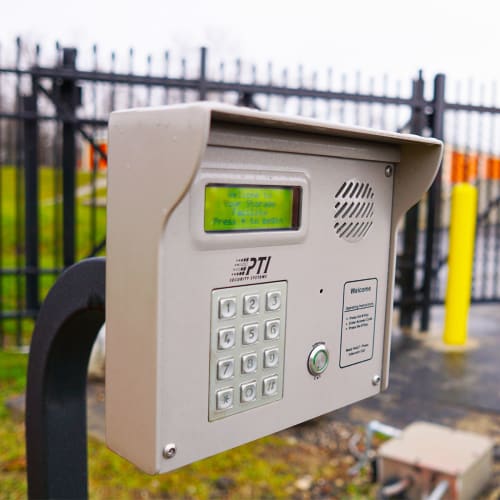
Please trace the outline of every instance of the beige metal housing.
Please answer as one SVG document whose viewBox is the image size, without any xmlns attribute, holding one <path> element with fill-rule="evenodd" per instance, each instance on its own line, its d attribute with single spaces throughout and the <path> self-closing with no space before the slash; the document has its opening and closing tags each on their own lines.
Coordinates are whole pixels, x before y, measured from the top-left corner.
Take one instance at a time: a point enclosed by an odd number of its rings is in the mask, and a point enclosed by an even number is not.
<svg viewBox="0 0 500 500">
<path fill-rule="evenodd" d="M 148 473 L 165 472 L 374 395 L 387 386 L 388 378 L 396 229 L 401 216 L 420 199 L 434 177 L 443 153 L 439 140 L 348 127 L 207 103 L 132 110 L 112 113 L 109 128 L 108 213 L 107 240 L 106 429 L 108 446 Z M 280 399 L 218 419 L 208 418 L 214 387 L 210 382 L 211 342 L 212 291 L 217 289 L 286 281 L 286 329 L 280 349 Z M 298 230 L 213 234 L 203 231 L 204 187 L 212 183 L 242 185 L 299 187 L 302 193 L 301 220 Z M 240 259 L 271 259 L 266 274 L 257 276 L 255 281 L 235 282 L 232 273 Z M 318 376 L 311 375 L 309 353 L 322 342 L 330 354 L 327 368 Z M 350 223 L 348 235 L 341 224 Z M 324 366 L 324 353 L 316 361 Z"/>
<path fill-rule="evenodd" d="M 493 465 L 493 444 L 490 439 L 479 435 L 425 422 L 415 422 L 406 428 L 399 437 L 391 439 L 379 448 L 377 462 L 379 482 L 383 483 L 387 479 L 398 477 L 402 479 L 410 479 L 410 487 L 406 492 L 407 498 L 415 499 L 426 498 L 436 487 L 443 480 L 448 482 L 448 489 L 442 500 L 472 500 L 484 489 L 492 475 Z"/>
</svg>

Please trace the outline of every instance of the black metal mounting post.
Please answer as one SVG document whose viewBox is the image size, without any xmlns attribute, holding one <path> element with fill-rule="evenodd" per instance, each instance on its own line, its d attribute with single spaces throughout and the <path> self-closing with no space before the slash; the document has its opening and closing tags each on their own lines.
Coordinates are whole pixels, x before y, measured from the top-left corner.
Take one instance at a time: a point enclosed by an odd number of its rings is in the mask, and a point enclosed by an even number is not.
<svg viewBox="0 0 500 500">
<path fill-rule="evenodd" d="M 400 318 L 400 326 L 404 328 L 411 328 L 413 323 L 413 319 L 416 308 L 416 303 L 420 304 L 420 298 L 418 294 L 416 282 L 416 273 L 418 252 L 419 210 L 419 203 L 408 211 L 405 216 L 405 223 L 403 237 L 403 252 L 401 256 L 401 295 Z M 412 97 L 413 101 L 412 112 L 410 123 L 410 132 L 422 136 L 426 123 L 425 97 L 424 90 L 424 79 L 420 71 L 418 77 L 413 83 L 413 92 Z"/>
<path fill-rule="evenodd" d="M 420 331 L 428 331 L 430 320 L 430 312 L 433 296 L 433 286 L 438 282 L 437 271 L 437 263 L 439 256 L 439 249 L 441 226 L 441 215 L 442 169 L 440 168 L 436 177 L 429 191 L 427 205 L 427 214 L 425 248 L 424 274 L 422 300 L 422 313 L 420 323 Z M 445 94 L 445 74 L 439 74 L 435 76 L 434 87 L 433 112 L 431 118 L 431 128 L 433 137 L 444 140 Z"/>
<path fill-rule="evenodd" d="M 88 494 L 87 459 L 86 398 L 87 368 L 92 346 L 105 319 L 105 258 L 94 258 L 79 262 L 66 270 L 51 289 L 42 305 L 33 334 L 30 351 L 26 397 L 26 439 L 28 494 L 30 499 L 39 498 L 86 498 Z"/>
</svg>

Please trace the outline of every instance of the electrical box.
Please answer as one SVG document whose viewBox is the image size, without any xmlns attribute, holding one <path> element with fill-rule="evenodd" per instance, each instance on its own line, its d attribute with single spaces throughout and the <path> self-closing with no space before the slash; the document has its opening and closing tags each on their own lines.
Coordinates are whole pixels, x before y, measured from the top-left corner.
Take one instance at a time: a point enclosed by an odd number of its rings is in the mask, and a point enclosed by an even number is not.
<svg viewBox="0 0 500 500">
<path fill-rule="evenodd" d="M 440 498 L 444 500 L 465 500 L 476 498 L 486 486 L 492 475 L 493 467 L 493 442 L 486 437 L 425 422 L 416 422 L 406 427 L 399 437 L 389 440 L 378 449 L 377 456 L 378 480 L 382 483 L 389 480 L 407 480 L 408 485 L 404 492 L 406 498 L 414 499 L 428 498 L 440 482 L 445 481 L 449 484 L 446 490 Z"/>
<path fill-rule="evenodd" d="M 107 330 L 106 391 L 107 445 L 148 473 L 165 472 L 374 395 L 388 386 L 392 300 L 395 262 L 396 227 L 403 213 L 420 199 L 434 177 L 441 159 L 442 145 L 438 140 L 348 127 L 208 103 L 169 107 L 112 112 L 109 128 L 106 324 Z"/>
</svg>

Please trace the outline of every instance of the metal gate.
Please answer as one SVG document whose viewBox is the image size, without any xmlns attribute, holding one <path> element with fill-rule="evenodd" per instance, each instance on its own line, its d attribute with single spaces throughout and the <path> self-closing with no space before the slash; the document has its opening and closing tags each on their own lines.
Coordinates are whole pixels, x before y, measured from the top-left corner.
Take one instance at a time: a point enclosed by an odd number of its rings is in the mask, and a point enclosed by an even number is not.
<svg viewBox="0 0 500 500">
<path fill-rule="evenodd" d="M 10 64 L 0 58 L 0 347 L 27 345 L 41 301 L 59 273 L 77 260 L 105 253 L 106 129 L 109 112 L 115 109 L 203 100 L 212 100 L 357 125 L 438 137 L 445 140 L 447 147 L 443 168 L 426 198 L 406 215 L 399 250 L 396 297 L 402 327 L 410 327 L 419 313 L 420 328 L 428 329 L 430 305 L 443 302 L 446 273 L 450 188 L 452 183 L 461 180 L 477 183 L 480 193 L 473 302 L 500 302 L 498 279 L 500 259 L 500 223 L 498 209 L 500 202 L 500 155 L 496 124 L 500 111 L 494 104 L 497 96 L 490 92 L 491 107 L 482 102 L 465 104 L 445 99 L 445 75 L 437 75 L 427 89 L 422 73 L 406 87 L 390 78 L 365 78 L 359 73 L 351 77 L 329 69 L 322 73 L 267 66 L 263 76 L 256 67 L 241 62 L 210 64 L 206 48 L 202 48 L 193 70 L 187 59 L 175 59 L 167 52 L 155 66 L 152 56 L 147 57 L 142 74 L 134 73 L 136 62 L 133 49 L 129 51 L 126 60 L 128 71 L 118 71 L 118 57 L 112 52 L 105 63 L 95 46 L 85 69 L 78 68 L 76 50 L 57 46 L 51 56 L 44 56 L 39 46 L 26 48 L 18 38 L 13 48 Z"/>
</svg>

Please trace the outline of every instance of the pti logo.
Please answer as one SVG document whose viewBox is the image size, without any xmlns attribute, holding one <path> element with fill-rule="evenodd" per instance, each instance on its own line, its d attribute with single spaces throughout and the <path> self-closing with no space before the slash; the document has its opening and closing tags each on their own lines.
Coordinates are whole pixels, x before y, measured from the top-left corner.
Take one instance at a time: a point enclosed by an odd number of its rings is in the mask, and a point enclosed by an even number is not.
<svg viewBox="0 0 500 500">
<path fill-rule="evenodd" d="M 230 279 L 230 282 L 250 281 L 263 279 L 267 277 L 269 267 L 271 260 L 271 256 L 262 256 L 258 257 L 247 257 L 237 258 L 232 271 Z"/>
</svg>

